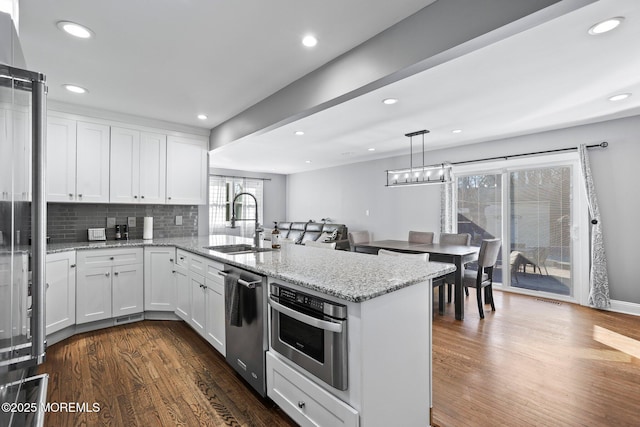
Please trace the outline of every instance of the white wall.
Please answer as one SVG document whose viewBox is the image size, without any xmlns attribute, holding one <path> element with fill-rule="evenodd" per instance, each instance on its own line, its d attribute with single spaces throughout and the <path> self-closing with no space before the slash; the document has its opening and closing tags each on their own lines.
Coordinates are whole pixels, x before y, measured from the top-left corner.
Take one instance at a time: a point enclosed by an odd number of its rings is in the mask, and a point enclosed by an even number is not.
<svg viewBox="0 0 640 427">
<path fill-rule="evenodd" d="M 463 147 L 428 152 L 427 163 L 451 162 L 577 146 L 582 143 L 593 144 L 608 140 L 610 148 L 589 150 L 599 204 L 609 266 L 611 299 L 640 305 L 640 281 L 637 277 L 634 256 L 640 236 L 640 192 L 637 188 L 638 171 L 640 167 L 640 115 L 634 117 L 472 145 Z M 369 230 L 375 239 L 403 239 L 411 229 L 440 231 L 440 186 L 432 186 L 401 188 L 385 188 L 384 170 L 407 166 L 408 156 L 397 157 L 290 175 L 287 180 L 287 220 L 304 221 L 328 216 L 338 223 L 344 223 L 352 230 Z M 368 208 L 370 216 L 364 215 Z"/>
</svg>

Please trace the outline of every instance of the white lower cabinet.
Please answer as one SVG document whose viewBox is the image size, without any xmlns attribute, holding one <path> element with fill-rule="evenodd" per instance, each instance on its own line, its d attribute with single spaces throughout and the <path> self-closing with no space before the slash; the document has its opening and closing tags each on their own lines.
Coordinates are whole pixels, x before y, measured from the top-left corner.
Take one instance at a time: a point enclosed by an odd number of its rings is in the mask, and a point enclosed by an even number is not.
<svg viewBox="0 0 640 427">
<path fill-rule="evenodd" d="M 77 274 L 77 302 L 76 323 L 79 324 L 112 318 L 112 312 L 111 267 L 99 267 L 84 269 L 80 267 Z"/>
<path fill-rule="evenodd" d="M 190 277 L 189 277 L 191 293 L 191 315 L 189 319 L 189 323 L 201 336 L 205 336 L 206 310 L 206 296 L 207 290 L 204 276 L 190 272 Z"/>
<path fill-rule="evenodd" d="M 144 247 L 144 307 L 145 311 L 175 311 L 176 301 L 175 278 L 173 273 L 176 250 L 172 247 Z"/>
<path fill-rule="evenodd" d="M 80 324 L 143 312 L 144 304 L 143 264 L 139 261 L 143 259 L 142 247 L 132 249 L 97 249 L 77 252 L 77 262 L 76 323 Z"/>
<path fill-rule="evenodd" d="M 112 317 L 118 317 L 144 312 L 143 269 L 143 264 L 128 265 L 113 267 L 112 288 Z"/>
<path fill-rule="evenodd" d="M 356 410 L 327 392 L 269 352 L 267 352 L 267 395 L 296 422 L 303 427 L 307 426 L 334 427 L 342 426 L 357 427 L 359 423 L 359 416 Z"/>
<path fill-rule="evenodd" d="M 207 266 L 207 277 L 205 278 L 206 290 L 206 310 L 205 339 L 222 354 L 226 356 L 225 337 L 225 298 L 224 279 L 218 273 L 222 268 L 221 264 L 213 262 L 209 262 Z"/>
<path fill-rule="evenodd" d="M 76 324 L 76 254 L 74 250 L 68 252 L 54 253 L 46 255 L 46 335 L 50 334 Z"/>
<path fill-rule="evenodd" d="M 189 272 L 187 268 L 177 264 L 174 267 L 173 274 L 175 282 L 176 298 L 175 314 L 187 322 L 189 322 L 191 313 L 191 293 L 189 276 Z"/>
<path fill-rule="evenodd" d="M 185 321 L 223 355 L 226 355 L 225 332 L 225 306 L 224 301 L 225 295 L 223 278 L 218 273 L 224 268 L 221 263 L 177 249 L 176 256 L 176 263 L 173 268 L 176 287 L 176 302 L 175 313 Z"/>
</svg>

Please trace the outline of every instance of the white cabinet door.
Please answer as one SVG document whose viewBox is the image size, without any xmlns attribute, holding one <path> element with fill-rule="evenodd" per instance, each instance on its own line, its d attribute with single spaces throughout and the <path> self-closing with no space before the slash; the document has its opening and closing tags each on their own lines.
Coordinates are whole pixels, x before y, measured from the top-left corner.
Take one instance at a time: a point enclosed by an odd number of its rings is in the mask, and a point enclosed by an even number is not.
<svg viewBox="0 0 640 427">
<path fill-rule="evenodd" d="M 144 312 L 143 273 L 143 264 L 134 264 L 132 265 L 117 266 L 112 268 L 112 316 L 116 317 Z"/>
<path fill-rule="evenodd" d="M 47 120 L 47 157 L 46 180 L 47 202 L 68 202 L 76 200 L 76 121 L 67 119 L 49 116 Z"/>
<path fill-rule="evenodd" d="M 109 203 L 109 155 L 110 127 L 107 125 L 78 121 L 77 126 L 76 165 L 76 185 L 78 202 L 97 203 Z"/>
<path fill-rule="evenodd" d="M 96 267 L 98 268 L 78 269 L 77 276 L 76 309 L 76 323 L 80 324 L 105 319 L 112 317 L 112 304 L 111 267 Z"/>
<path fill-rule="evenodd" d="M 197 274 L 190 273 L 190 280 L 189 278 L 191 289 L 191 314 L 189 323 L 201 336 L 205 336 L 206 308 L 206 286 L 204 277 Z"/>
<path fill-rule="evenodd" d="M 190 323 L 191 303 L 191 293 L 188 269 L 176 264 L 174 267 L 173 274 L 175 279 L 176 299 L 176 303 L 175 314 L 184 320 Z"/>
<path fill-rule="evenodd" d="M 76 320 L 76 255 L 75 251 L 49 254 L 46 257 L 46 333 L 47 335 L 75 324 Z"/>
<path fill-rule="evenodd" d="M 133 130 L 123 128 L 111 127 L 111 133 L 110 156 L 110 203 L 137 203 L 139 198 L 140 152 L 140 132 Z"/>
<path fill-rule="evenodd" d="M 166 141 L 166 135 L 153 133 L 143 132 L 140 134 L 139 191 L 139 203 L 166 204 L 166 170 L 167 166 L 166 161 L 167 150 Z"/>
<path fill-rule="evenodd" d="M 225 306 L 224 279 L 219 276 L 215 278 L 206 277 L 205 281 L 207 286 L 206 293 L 206 322 L 205 337 L 210 344 L 215 348 L 224 356 L 226 356 L 225 341 Z"/>
<path fill-rule="evenodd" d="M 30 115 L 22 106 L 18 105 L 0 103 L 0 200 L 31 201 L 31 144 Z"/>
<path fill-rule="evenodd" d="M 144 247 L 144 298 L 146 311 L 169 311 L 173 312 L 175 309 L 175 280 L 173 275 L 175 255 L 175 248 L 159 247 Z"/>
<path fill-rule="evenodd" d="M 167 204 L 206 204 L 207 174 L 207 152 L 206 141 L 172 136 L 168 136 L 167 141 Z"/>
</svg>

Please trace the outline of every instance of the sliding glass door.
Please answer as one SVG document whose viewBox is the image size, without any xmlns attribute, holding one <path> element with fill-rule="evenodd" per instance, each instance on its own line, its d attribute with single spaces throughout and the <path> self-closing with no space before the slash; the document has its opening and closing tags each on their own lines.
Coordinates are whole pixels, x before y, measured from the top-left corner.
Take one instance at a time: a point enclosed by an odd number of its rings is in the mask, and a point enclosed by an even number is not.
<svg viewBox="0 0 640 427">
<path fill-rule="evenodd" d="M 580 256 L 584 257 L 584 248 L 576 252 L 576 248 L 580 247 L 580 229 L 586 230 L 576 206 L 581 197 L 579 186 L 574 183 L 578 181 L 576 157 L 563 156 L 552 160 L 529 159 L 525 160 L 505 161 L 491 165 L 475 166 L 476 170 L 470 165 L 455 171 L 457 184 L 457 231 L 471 234 L 473 246 L 480 246 L 482 239 L 497 237 L 502 239 L 502 249 L 493 281 L 501 283 L 503 288 L 517 290 L 526 293 L 544 293 L 557 296 L 562 299 L 580 299 L 575 287 L 575 272 L 585 263 L 580 261 Z"/>
</svg>

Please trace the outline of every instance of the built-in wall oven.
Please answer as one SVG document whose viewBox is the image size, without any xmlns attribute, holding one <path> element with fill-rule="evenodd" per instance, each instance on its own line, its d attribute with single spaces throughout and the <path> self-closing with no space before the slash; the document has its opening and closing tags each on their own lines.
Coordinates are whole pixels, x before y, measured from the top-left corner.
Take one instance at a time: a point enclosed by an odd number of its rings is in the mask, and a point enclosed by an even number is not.
<svg viewBox="0 0 640 427">
<path fill-rule="evenodd" d="M 269 303 L 271 314 L 271 346 L 273 350 L 321 380 L 339 390 L 348 390 L 348 362 L 347 307 L 294 289 L 277 283 L 272 283 L 270 287 Z"/>
</svg>

